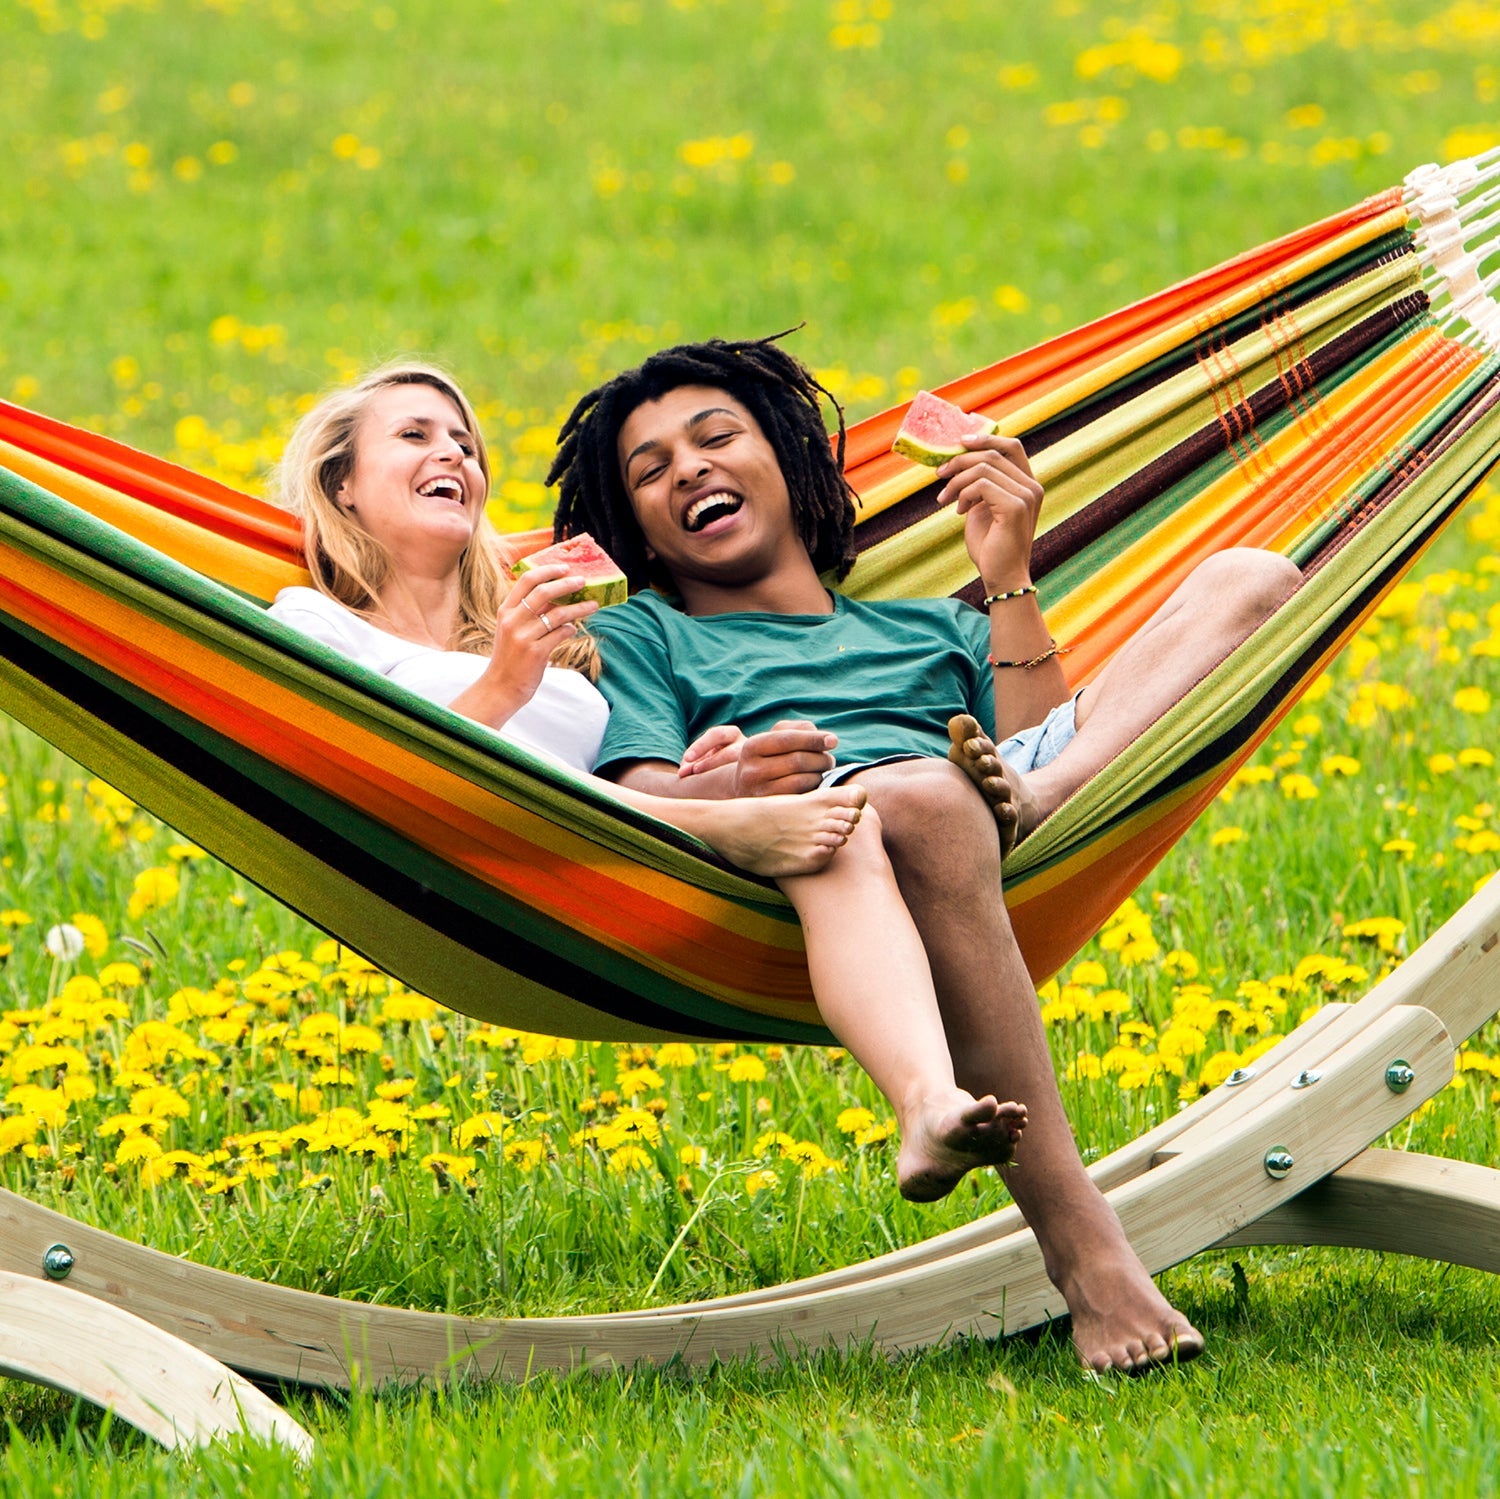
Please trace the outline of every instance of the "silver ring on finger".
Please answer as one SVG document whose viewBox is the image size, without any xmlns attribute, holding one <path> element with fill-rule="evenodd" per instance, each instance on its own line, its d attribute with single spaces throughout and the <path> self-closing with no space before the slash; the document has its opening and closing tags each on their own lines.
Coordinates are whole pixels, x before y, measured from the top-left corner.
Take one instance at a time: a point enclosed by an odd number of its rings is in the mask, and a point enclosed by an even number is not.
<svg viewBox="0 0 1500 1499">
<path fill-rule="evenodd" d="M 520 602 L 526 608 L 528 612 L 533 614 L 533 617 L 545 617 L 543 616 L 538 616 L 536 612 L 530 604 L 528 598 L 523 597 Z"/>
<path fill-rule="evenodd" d="M 550 623 L 550 620 L 547 613 L 543 612 L 539 617 L 545 632 L 550 633 L 553 628 Z"/>
</svg>

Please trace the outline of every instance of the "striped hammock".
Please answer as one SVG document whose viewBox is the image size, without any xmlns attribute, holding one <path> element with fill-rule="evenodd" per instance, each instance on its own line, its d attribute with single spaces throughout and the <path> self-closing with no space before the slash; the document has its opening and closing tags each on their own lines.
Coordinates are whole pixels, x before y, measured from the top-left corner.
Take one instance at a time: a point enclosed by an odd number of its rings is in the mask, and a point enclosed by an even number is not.
<svg viewBox="0 0 1500 1499">
<path fill-rule="evenodd" d="M 109 440 L 0 403 L 0 707 L 301 913 L 411 986 L 475 1017 L 530 1030 L 601 1039 L 681 1035 L 824 1042 L 795 917 L 774 887 L 726 867 L 699 844 L 267 618 L 262 606 L 283 586 L 305 580 L 295 521 L 272 506 Z M 1275 548 L 1301 565 L 1305 582 L 1270 620 L 1020 846 L 1006 863 L 1006 900 L 1031 971 L 1039 981 L 1066 962 L 1153 867 L 1442 528 L 1500 455 L 1500 338 L 1473 234 L 1493 225 L 1500 151 L 1414 176 L 1405 185 L 942 389 L 1023 439 L 1048 496 L 1033 558 L 1046 616 L 1076 682 L 1088 681 L 1203 557 L 1231 544 Z M 958 518 L 936 504 L 932 474 L 888 452 L 900 409 L 851 429 L 847 468 L 863 504 L 849 593 L 866 598 L 978 593 Z"/>
</svg>

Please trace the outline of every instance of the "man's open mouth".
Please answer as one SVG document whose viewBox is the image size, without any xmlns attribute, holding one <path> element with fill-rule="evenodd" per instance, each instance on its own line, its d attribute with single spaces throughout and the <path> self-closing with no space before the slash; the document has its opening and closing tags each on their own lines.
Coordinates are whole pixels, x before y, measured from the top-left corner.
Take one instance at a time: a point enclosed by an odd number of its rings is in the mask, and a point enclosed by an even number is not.
<svg viewBox="0 0 1500 1499">
<path fill-rule="evenodd" d="M 744 502 L 742 497 L 728 492 L 715 492 L 693 502 L 684 516 L 684 527 L 690 533 L 698 532 L 716 520 L 721 519 L 738 511 Z"/>
</svg>

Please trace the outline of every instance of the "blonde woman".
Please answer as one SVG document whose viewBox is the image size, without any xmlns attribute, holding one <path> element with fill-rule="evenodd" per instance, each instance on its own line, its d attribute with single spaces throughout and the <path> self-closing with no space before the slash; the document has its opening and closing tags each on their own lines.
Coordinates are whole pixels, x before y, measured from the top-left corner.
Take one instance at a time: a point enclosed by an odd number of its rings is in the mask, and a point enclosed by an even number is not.
<svg viewBox="0 0 1500 1499">
<path fill-rule="evenodd" d="M 597 646 L 579 627 L 598 605 L 563 602 L 583 585 L 565 566 L 538 567 L 509 582 L 504 546 L 484 515 L 491 475 L 474 411 L 452 379 L 429 365 L 403 364 L 384 368 L 319 403 L 299 424 L 281 466 L 281 497 L 301 517 L 313 586 L 282 590 L 271 614 L 384 675 L 586 775 L 595 763 L 609 711 L 595 686 Z M 896 922 L 870 942 L 892 882 L 877 839 L 855 834 L 867 794 L 855 783 L 795 795 L 716 800 L 662 798 L 589 777 L 600 789 L 699 838 L 741 868 L 781 880 L 803 923 L 814 987 L 841 1039 L 872 1071 L 895 1107 L 903 1134 L 898 1173 L 903 1194 L 926 1201 L 945 1195 L 969 1169 L 1008 1161 L 1025 1123 L 1025 1108 L 957 1088 L 924 954 Z"/>
</svg>

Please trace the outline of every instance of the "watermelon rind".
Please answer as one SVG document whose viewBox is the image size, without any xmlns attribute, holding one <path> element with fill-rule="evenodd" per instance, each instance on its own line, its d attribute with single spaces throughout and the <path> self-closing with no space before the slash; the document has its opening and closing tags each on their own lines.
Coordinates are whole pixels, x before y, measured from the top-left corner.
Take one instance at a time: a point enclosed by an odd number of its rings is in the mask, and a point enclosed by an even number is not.
<svg viewBox="0 0 1500 1499">
<path fill-rule="evenodd" d="M 512 574 L 517 577 L 533 568 L 563 562 L 586 579 L 584 588 L 557 601 L 562 605 L 593 599 L 603 608 L 625 602 L 628 597 L 628 584 L 624 574 L 610 556 L 597 544 L 589 533 L 579 534 L 525 556 L 512 565 Z"/>
<path fill-rule="evenodd" d="M 892 445 L 894 451 L 919 464 L 935 467 L 967 451 L 960 438 L 965 435 L 993 434 L 999 430 L 997 423 L 977 413 L 969 413 L 929 392 L 920 391 L 914 399 Z M 936 425 L 950 435 L 947 440 L 935 440 L 932 433 L 912 429 L 914 425 Z"/>
</svg>

